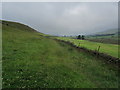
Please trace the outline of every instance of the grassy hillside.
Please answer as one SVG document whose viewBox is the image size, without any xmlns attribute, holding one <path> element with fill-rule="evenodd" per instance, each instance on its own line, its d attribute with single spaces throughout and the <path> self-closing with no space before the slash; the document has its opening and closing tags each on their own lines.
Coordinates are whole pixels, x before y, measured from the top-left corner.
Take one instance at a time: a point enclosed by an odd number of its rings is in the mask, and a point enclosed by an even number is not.
<svg viewBox="0 0 120 90">
<path fill-rule="evenodd" d="M 3 28 L 2 29 L 3 33 L 2 39 L 3 37 L 3 44 L 2 42 L 3 48 L 2 68 L 3 72 L 2 74 L 3 76 L 3 88 L 55 88 L 105 88 L 117 88 L 118 86 L 118 74 L 117 69 L 108 64 L 106 64 L 101 60 L 94 57 L 81 51 L 77 51 L 75 48 L 68 45 L 64 43 L 55 41 L 51 39 L 47 38 L 45 38 L 42 34 L 30 29 L 30 32 L 29 30 L 29 26 L 26 31 L 26 28 L 21 23 L 19 28 L 17 25 L 19 26 L 19 23 L 17 23 L 5 22 L 9 24 L 3 24 Z"/>
</svg>

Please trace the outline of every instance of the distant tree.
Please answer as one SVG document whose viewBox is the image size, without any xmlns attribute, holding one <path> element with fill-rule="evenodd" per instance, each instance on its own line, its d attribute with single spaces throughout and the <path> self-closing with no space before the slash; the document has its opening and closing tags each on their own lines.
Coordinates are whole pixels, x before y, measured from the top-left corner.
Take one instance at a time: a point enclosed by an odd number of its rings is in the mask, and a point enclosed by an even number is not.
<svg viewBox="0 0 120 90">
<path fill-rule="evenodd" d="M 77 39 L 81 39 L 81 35 L 78 35 Z"/>
<path fill-rule="evenodd" d="M 85 38 L 85 36 L 83 34 L 81 38 L 83 41 Z"/>
</svg>

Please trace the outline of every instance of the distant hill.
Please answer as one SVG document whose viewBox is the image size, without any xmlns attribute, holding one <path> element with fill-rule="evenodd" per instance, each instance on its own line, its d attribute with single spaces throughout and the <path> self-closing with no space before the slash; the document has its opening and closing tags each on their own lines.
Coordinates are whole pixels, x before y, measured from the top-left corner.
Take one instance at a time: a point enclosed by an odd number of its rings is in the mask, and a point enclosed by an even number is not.
<svg viewBox="0 0 120 90">
<path fill-rule="evenodd" d="M 97 34 L 101 35 L 102 34 L 114 34 L 118 33 L 118 29 L 111 29 L 109 30 L 108 30 L 96 33 Z"/>
<path fill-rule="evenodd" d="M 30 27 L 26 25 L 16 22 L 7 21 L 1 20 L 3 21 L 0 21 L 1 24 L 2 22 L 2 24 L 13 28 L 17 28 L 21 30 L 30 31 L 32 31 L 37 32 L 37 31 Z"/>
<path fill-rule="evenodd" d="M 112 35 L 118 35 L 119 33 L 118 29 L 111 29 L 104 31 L 95 33 L 89 36 L 112 36 L 110 35 L 114 36 Z"/>
<path fill-rule="evenodd" d="M 104 43 L 117 44 L 119 44 L 119 36 L 120 32 L 116 29 L 112 29 L 108 30 L 96 33 L 86 36 L 86 40 L 87 39 L 91 41 L 99 42 Z"/>
</svg>

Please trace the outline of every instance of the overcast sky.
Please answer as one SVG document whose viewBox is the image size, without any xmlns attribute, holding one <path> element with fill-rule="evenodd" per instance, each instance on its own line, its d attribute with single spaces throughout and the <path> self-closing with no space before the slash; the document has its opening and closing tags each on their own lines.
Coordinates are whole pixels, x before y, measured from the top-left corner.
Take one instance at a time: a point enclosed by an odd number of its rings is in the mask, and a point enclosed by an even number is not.
<svg viewBox="0 0 120 90">
<path fill-rule="evenodd" d="M 45 2 L 47 3 L 41 2 L 35 2 L 37 3 L 29 2 L 9 2 L 5 3 L 5 1 L 2 5 L 2 19 L 13 21 L 22 22 L 20 23 L 26 24 L 39 31 L 43 33 L 55 35 L 72 35 L 85 34 L 89 34 L 106 30 L 110 29 L 117 28 L 118 24 L 118 3 L 116 2 L 93 2 L 84 2 L 86 3 L 81 2 L 77 3 L 63 2 L 64 3 L 58 2 Z"/>
</svg>

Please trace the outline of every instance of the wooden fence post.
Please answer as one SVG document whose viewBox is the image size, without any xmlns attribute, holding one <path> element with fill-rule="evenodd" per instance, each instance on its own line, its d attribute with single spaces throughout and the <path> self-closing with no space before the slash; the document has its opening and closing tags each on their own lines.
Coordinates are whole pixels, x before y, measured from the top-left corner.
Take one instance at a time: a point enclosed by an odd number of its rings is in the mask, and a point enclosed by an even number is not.
<svg viewBox="0 0 120 90">
<path fill-rule="evenodd" d="M 100 46 L 99 46 L 97 51 L 99 52 L 100 48 Z"/>
<path fill-rule="evenodd" d="M 80 41 L 78 46 L 79 48 L 80 46 Z"/>
</svg>

